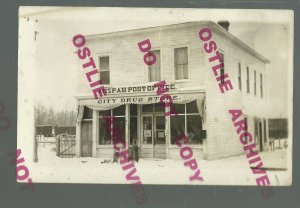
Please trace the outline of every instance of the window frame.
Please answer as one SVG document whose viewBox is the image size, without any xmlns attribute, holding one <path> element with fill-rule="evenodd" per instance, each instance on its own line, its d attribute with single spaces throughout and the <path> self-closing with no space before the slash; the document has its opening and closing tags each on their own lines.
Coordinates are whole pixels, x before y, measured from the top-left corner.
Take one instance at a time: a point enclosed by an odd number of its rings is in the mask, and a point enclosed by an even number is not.
<svg viewBox="0 0 300 208">
<path fill-rule="evenodd" d="M 152 49 L 148 52 L 159 51 L 160 53 L 160 70 L 159 72 L 160 80 L 155 81 L 157 80 L 151 81 L 150 78 L 150 71 L 149 71 L 152 65 L 146 65 L 147 67 L 147 82 L 150 83 L 158 82 L 162 80 L 162 52 L 161 48 L 150 48 Z"/>
<path fill-rule="evenodd" d="M 224 66 L 220 68 L 220 74 L 221 80 L 221 84 L 224 84 L 225 79 L 224 81 L 225 69 L 225 52 L 221 49 L 219 49 L 219 51 L 222 61 L 223 65 Z"/>
<path fill-rule="evenodd" d="M 129 116 L 128 114 L 129 119 L 128 121 L 130 126 L 129 127 L 129 134 L 128 143 L 128 147 L 132 147 L 134 145 L 132 144 L 131 143 L 131 118 L 136 118 L 137 120 L 137 142 L 138 143 L 134 144 L 139 146 L 139 126 L 138 128 L 139 124 L 139 111 L 138 107 L 139 109 L 138 105 L 140 104 L 129 104 L 129 109 L 128 107 L 129 112 Z M 131 105 L 136 105 L 137 115 L 131 115 Z M 126 115 L 126 112 L 125 113 Z"/>
<path fill-rule="evenodd" d="M 263 135 L 263 139 L 264 143 L 267 143 L 267 125 L 266 118 L 263 118 L 263 132 L 264 130 Z"/>
<path fill-rule="evenodd" d="M 109 71 L 108 69 L 109 75 L 109 84 L 102 84 L 104 83 L 100 84 L 103 86 L 107 86 L 107 87 L 111 86 L 111 53 L 107 53 L 109 52 L 105 53 L 96 53 L 97 59 L 97 63 L 96 67 L 97 65 L 98 75 L 98 80 L 101 80 L 100 72 L 103 72 L 100 67 L 100 58 L 103 57 L 109 57 Z"/>
<path fill-rule="evenodd" d="M 260 73 L 260 93 L 262 100 L 264 98 L 263 93 L 263 75 L 264 74 Z"/>
<path fill-rule="evenodd" d="M 100 115 L 99 116 L 100 111 L 97 111 L 98 126 L 97 127 L 97 147 L 105 148 L 105 147 L 109 148 L 113 148 L 113 143 L 107 144 L 100 144 L 100 139 L 99 135 L 100 131 L 99 133 L 100 126 L 99 119 L 104 117 Z M 126 116 L 126 104 L 125 107 L 125 111 L 124 115 L 122 115 L 114 116 L 116 118 L 120 117 L 124 117 L 125 119 L 125 124 L 124 128 L 126 128 L 126 125 L 127 121 L 128 123 Z M 110 109 L 110 115 L 112 118 L 113 114 L 113 112 L 114 108 L 112 109 Z M 125 130 L 125 135 L 124 140 L 126 143 L 126 129 Z M 110 130 L 110 135 L 112 139 L 112 133 Z M 128 145 L 127 143 L 126 146 Z M 112 125 L 111 127 L 113 127 Z M 113 123 L 112 124 L 113 126 Z"/>
<path fill-rule="evenodd" d="M 241 62 L 239 62 L 238 65 L 238 78 L 239 90 L 242 91 L 242 69 Z"/>
<path fill-rule="evenodd" d="M 246 86 L 247 84 L 246 89 L 247 89 L 246 91 L 249 95 L 250 93 L 250 71 L 249 66 L 246 66 Z"/>
<path fill-rule="evenodd" d="M 246 127 L 245 132 L 248 132 L 249 126 L 249 120 L 247 115 L 244 115 L 244 120 L 246 124 Z M 248 143 L 248 137 L 244 137 L 246 138 L 246 143 Z"/>
<path fill-rule="evenodd" d="M 186 45 L 177 45 L 173 47 L 173 65 L 174 81 L 176 82 L 185 81 L 189 81 L 189 77 L 190 77 L 189 73 L 190 69 L 189 71 L 189 66 L 191 62 L 190 61 L 190 47 L 187 43 Z M 179 49 L 182 48 L 187 48 L 187 78 L 180 79 L 176 79 L 176 73 L 175 56 L 175 49 Z"/>
<path fill-rule="evenodd" d="M 90 118 L 84 118 L 84 111 L 83 113 L 82 117 L 82 121 L 93 121 L 93 109 L 90 109 L 92 111 L 92 117 Z M 86 107 L 88 106 L 84 106 L 84 110 L 87 108 L 88 109 L 90 108 Z"/>
<path fill-rule="evenodd" d="M 187 135 L 187 116 L 190 115 L 198 115 L 203 119 L 200 114 L 198 109 L 198 113 L 187 113 L 187 107 L 186 107 L 188 103 L 183 103 L 185 104 L 181 104 L 179 105 L 184 105 L 184 107 L 185 105 L 184 110 L 185 108 L 184 113 L 179 113 L 176 115 L 181 116 L 184 115 L 185 126 L 184 129 L 184 134 Z M 176 148 L 180 148 L 175 144 L 176 143 L 172 144 L 171 137 L 172 136 L 171 133 L 171 118 L 174 117 L 174 119 L 178 119 L 177 116 L 176 117 L 172 116 L 168 118 L 170 119 L 169 131 L 169 147 L 174 148 L 174 147 Z M 197 148 L 197 147 L 202 148 L 203 148 L 203 143 L 201 144 L 189 144 L 188 142 L 188 145 L 190 145 Z M 207 139 L 207 135 L 206 138 L 204 139 Z M 196 100 L 195 102 L 197 102 Z M 203 138 L 202 140 L 204 140 Z"/>
</svg>

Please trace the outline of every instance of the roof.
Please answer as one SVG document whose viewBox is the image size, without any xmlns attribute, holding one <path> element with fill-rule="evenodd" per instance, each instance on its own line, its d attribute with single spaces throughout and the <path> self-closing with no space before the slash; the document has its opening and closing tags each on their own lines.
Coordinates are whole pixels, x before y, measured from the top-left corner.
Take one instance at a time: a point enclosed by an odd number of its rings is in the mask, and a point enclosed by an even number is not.
<svg viewBox="0 0 300 208">
<path fill-rule="evenodd" d="M 212 21 L 196 21 L 192 22 L 188 22 L 176 24 L 167 25 L 152 27 L 142 28 L 130 30 L 121 31 L 106 33 L 90 35 L 87 35 L 86 38 L 87 40 L 98 39 L 128 35 L 133 35 L 138 33 L 153 32 L 169 29 L 181 27 L 196 26 L 204 25 L 208 26 L 214 30 L 225 36 L 234 42 L 246 51 L 265 63 L 270 63 L 270 61 L 251 47 L 244 42 L 233 35 L 221 26 L 216 23 Z"/>
</svg>

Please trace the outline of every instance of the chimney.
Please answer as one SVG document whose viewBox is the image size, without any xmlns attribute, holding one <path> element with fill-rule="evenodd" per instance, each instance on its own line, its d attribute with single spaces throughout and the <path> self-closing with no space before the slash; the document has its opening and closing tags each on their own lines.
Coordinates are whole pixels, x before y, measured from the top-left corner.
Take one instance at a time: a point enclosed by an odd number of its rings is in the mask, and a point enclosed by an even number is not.
<svg viewBox="0 0 300 208">
<path fill-rule="evenodd" d="M 230 25 L 229 21 L 219 21 L 218 24 L 226 30 L 228 31 L 229 29 L 229 25 Z"/>
</svg>

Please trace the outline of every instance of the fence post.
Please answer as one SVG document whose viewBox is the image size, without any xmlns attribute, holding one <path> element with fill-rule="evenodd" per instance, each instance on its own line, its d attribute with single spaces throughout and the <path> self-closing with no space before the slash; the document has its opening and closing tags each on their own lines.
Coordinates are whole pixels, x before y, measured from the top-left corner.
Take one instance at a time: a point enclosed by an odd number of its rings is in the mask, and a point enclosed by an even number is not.
<svg viewBox="0 0 300 208">
<path fill-rule="evenodd" d="M 56 155 L 59 156 L 60 156 L 60 138 L 61 137 L 57 136 L 56 143 Z"/>
<path fill-rule="evenodd" d="M 38 162 L 38 145 L 37 138 L 38 140 L 38 135 L 35 135 L 34 144 L 34 162 Z"/>
</svg>

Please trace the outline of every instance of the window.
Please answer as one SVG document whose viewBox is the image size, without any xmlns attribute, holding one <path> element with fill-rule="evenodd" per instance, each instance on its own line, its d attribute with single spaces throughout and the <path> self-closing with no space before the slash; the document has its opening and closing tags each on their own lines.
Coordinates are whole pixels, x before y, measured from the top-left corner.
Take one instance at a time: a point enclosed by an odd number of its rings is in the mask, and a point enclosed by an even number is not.
<svg viewBox="0 0 300 208">
<path fill-rule="evenodd" d="M 105 145 L 112 144 L 112 139 L 113 135 L 111 131 L 107 128 L 106 127 L 105 117 L 110 116 L 114 116 L 115 118 L 112 124 L 111 128 L 114 128 L 118 130 L 119 136 L 124 142 L 125 140 L 125 105 L 122 105 L 118 107 L 111 110 L 101 111 L 99 111 L 99 144 L 101 145 Z"/>
<path fill-rule="evenodd" d="M 248 119 L 246 115 L 244 117 L 246 118 L 244 118 L 246 126 L 245 131 L 246 132 L 248 132 Z M 245 142 L 249 143 L 248 142 L 248 137 L 247 136 L 243 137 L 245 138 Z"/>
<path fill-rule="evenodd" d="M 143 134 L 142 139 L 142 143 L 145 144 L 166 144 L 165 129 L 165 117 L 163 114 L 165 111 L 165 109 L 161 103 L 156 103 L 154 104 L 150 104 L 142 105 L 142 115 L 143 113 L 142 120 L 142 126 L 141 124 Z M 154 135 L 151 134 L 153 133 Z"/>
<path fill-rule="evenodd" d="M 241 70 L 241 63 L 239 63 L 238 66 L 238 74 L 239 72 L 238 77 L 239 88 L 242 92 L 242 83 Z"/>
<path fill-rule="evenodd" d="M 260 75 L 260 86 L 261 98 L 263 98 L 263 78 L 261 73 Z"/>
<path fill-rule="evenodd" d="M 254 71 L 254 95 L 256 95 L 256 71 Z"/>
<path fill-rule="evenodd" d="M 189 137 L 189 144 L 202 144 L 202 140 L 206 138 L 206 131 L 202 129 L 202 119 L 200 115 L 199 114 L 197 106 L 196 101 L 186 104 L 174 104 L 176 109 L 178 113 L 178 117 L 172 116 L 170 117 L 171 121 L 171 144 L 175 144 L 175 140 L 177 136 L 185 134 Z"/>
<path fill-rule="evenodd" d="M 83 119 L 92 119 L 93 111 L 93 110 L 85 106 L 84 105 Z"/>
<path fill-rule="evenodd" d="M 174 51 L 174 57 L 175 75 L 175 80 L 188 79 L 188 48 L 186 47 L 182 47 L 184 48 L 176 48 Z"/>
<path fill-rule="evenodd" d="M 137 105 L 135 104 L 130 104 L 130 145 L 137 144 L 138 135 L 137 120 Z"/>
<path fill-rule="evenodd" d="M 100 74 L 100 80 L 101 80 L 103 85 L 109 85 L 110 83 L 110 77 L 109 60 L 109 56 L 104 56 L 106 57 L 101 57 L 99 58 Z"/>
<path fill-rule="evenodd" d="M 254 142 L 257 146 L 259 139 L 259 125 L 260 119 L 256 117 L 254 117 Z"/>
<path fill-rule="evenodd" d="M 224 53 L 220 52 L 221 59 L 223 63 L 223 67 L 220 69 L 221 79 L 221 84 L 224 84 L 224 78 L 225 70 L 225 66 Z"/>
<path fill-rule="evenodd" d="M 156 62 L 148 67 L 149 81 L 151 82 L 156 81 L 160 81 L 161 79 L 161 73 L 160 52 L 161 51 L 157 50 L 155 51 L 151 51 L 154 55 L 155 53 L 156 58 Z"/>
<path fill-rule="evenodd" d="M 263 121 L 264 135 L 264 143 L 268 142 L 267 141 L 267 133 L 266 124 L 266 120 L 264 117 Z"/>
<path fill-rule="evenodd" d="M 149 112 L 153 112 L 153 104 L 145 104 L 147 105 L 142 105 L 142 112 L 145 113 Z"/>
<path fill-rule="evenodd" d="M 142 105 L 142 112 L 145 113 L 161 112 L 165 112 L 165 109 L 161 103 L 156 103 L 154 104 L 148 104 Z"/>
<path fill-rule="evenodd" d="M 250 93 L 250 86 L 249 73 L 249 67 L 247 67 L 247 81 L 246 79 L 247 85 L 247 93 Z"/>
<path fill-rule="evenodd" d="M 81 156 L 86 156 L 91 157 L 92 155 L 92 124 L 93 110 L 85 106 L 84 105 L 83 115 L 81 125 Z M 59 134 L 60 133 L 56 131 L 55 134 Z M 54 129 L 56 130 L 56 128 Z"/>
<path fill-rule="evenodd" d="M 106 127 L 106 125 L 105 118 L 101 117 L 99 119 L 99 143 L 100 145 L 111 144 L 111 135 L 109 131 Z"/>
</svg>

